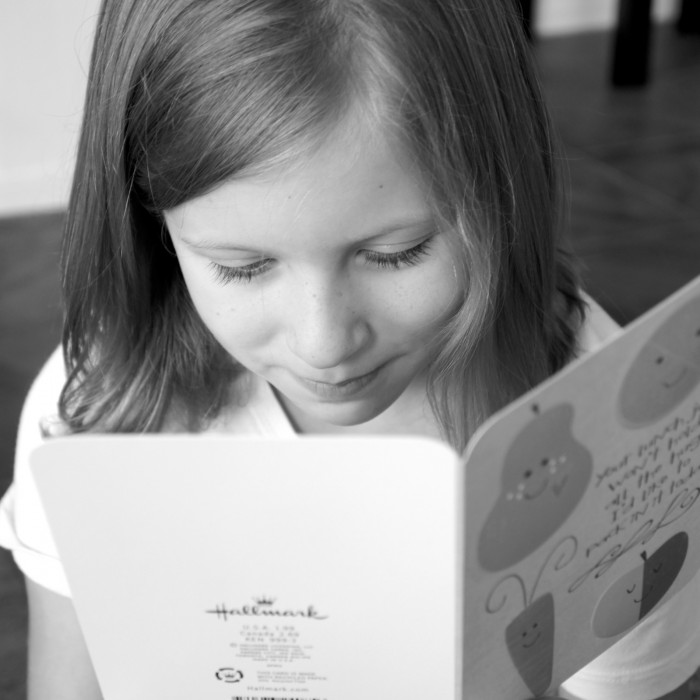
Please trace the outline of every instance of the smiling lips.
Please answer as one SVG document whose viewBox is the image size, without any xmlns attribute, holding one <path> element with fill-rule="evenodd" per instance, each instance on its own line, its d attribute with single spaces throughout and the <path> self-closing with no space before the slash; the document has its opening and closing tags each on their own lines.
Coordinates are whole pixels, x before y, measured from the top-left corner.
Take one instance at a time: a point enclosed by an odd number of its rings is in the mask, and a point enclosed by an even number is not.
<svg viewBox="0 0 700 700">
<path fill-rule="evenodd" d="M 662 383 L 665 388 L 670 389 L 674 387 L 682 381 L 685 377 L 687 370 L 685 367 L 682 367 L 679 372 L 675 377 L 670 378 L 666 378 Z"/>
<path fill-rule="evenodd" d="M 368 373 L 357 377 L 348 379 L 337 383 L 332 383 L 313 380 L 297 377 L 298 381 L 305 387 L 311 391 L 320 398 L 330 400 L 340 400 L 352 397 L 359 393 L 375 381 L 376 378 L 387 363 L 385 363 Z"/>
</svg>

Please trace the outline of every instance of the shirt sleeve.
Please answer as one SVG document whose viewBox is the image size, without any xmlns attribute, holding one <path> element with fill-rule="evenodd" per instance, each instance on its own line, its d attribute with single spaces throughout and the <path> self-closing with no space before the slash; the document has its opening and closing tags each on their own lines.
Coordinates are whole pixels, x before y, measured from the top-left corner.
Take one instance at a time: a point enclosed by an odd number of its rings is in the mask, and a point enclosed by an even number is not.
<svg viewBox="0 0 700 700">
<path fill-rule="evenodd" d="M 60 347 L 51 355 L 34 382 L 25 401 L 20 419 L 15 454 L 14 481 L 0 503 L 0 545 L 12 551 L 15 562 L 24 575 L 46 588 L 65 596 L 70 596 L 70 590 L 29 465 L 29 454 L 44 441 L 40 427 L 40 420 L 57 415 L 58 398 L 65 382 L 65 371 Z"/>
</svg>

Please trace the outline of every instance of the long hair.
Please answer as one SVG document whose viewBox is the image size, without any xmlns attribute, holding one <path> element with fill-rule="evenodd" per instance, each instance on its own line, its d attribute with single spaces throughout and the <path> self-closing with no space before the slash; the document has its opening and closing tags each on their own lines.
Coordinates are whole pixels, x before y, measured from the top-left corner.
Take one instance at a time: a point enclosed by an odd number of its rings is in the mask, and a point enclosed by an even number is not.
<svg viewBox="0 0 700 700">
<path fill-rule="evenodd" d="M 194 311 L 174 255 L 170 252 L 162 212 L 209 191 L 225 181 L 297 159 L 336 128 L 351 105 L 360 104 L 368 115 L 395 131 L 418 162 L 431 189 L 436 220 L 457 240 L 456 268 L 465 289 L 463 304 L 438 338 L 430 373 L 430 399 L 447 438 L 459 448 L 484 418 L 561 367 L 573 356 L 582 307 L 575 276 L 560 239 L 560 181 L 550 124 L 517 17 L 499 0 L 105 0 L 99 17 L 63 253 L 63 279 L 66 308 L 64 348 L 69 377 L 61 398 L 62 416 L 74 430 L 143 431 L 160 429 L 167 414 L 175 410 L 192 430 L 202 427 L 229 399 L 228 389 L 239 368 L 215 341 Z"/>
</svg>

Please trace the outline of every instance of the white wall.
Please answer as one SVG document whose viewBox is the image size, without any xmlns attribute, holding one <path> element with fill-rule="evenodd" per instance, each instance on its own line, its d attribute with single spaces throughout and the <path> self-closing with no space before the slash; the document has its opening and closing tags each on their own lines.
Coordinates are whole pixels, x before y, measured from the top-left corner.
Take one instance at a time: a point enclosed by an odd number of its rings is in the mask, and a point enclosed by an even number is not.
<svg viewBox="0 0 700 700">
<path fill-rule="evenodd" d="M 0 0 L 0 215 L 64 207 L 66 203 L 80 119 L 95 16 L 99 5 L 98 0 Z"/>
<path fill-rule="evenodd" d="M 0 216 L 65 207 L 67 200 L 79 127 L 95 15 L 99 6 L 99 0 L 0 0 Z M 535 28 L 540 35 L 612 27 L 616 18 L 617 0 L 535 0 Z M 654 0 L 654 14 L 659 19 L 668 19 L 677 12 L 679 0 Z"/>
<path fill-rule="evenodd" d="M 534 22 L 536 30 L 542 36 L 580 31 L 606 29 L 614 26 L 617 20 L 617 12 L 618 4 L 617 0 L 533 0 L 534 8 Z M 655 19 L 659 21 L 666 21 L 677 16 L 680 0 L 653 0 L 652 6 Z"/>
</svg>

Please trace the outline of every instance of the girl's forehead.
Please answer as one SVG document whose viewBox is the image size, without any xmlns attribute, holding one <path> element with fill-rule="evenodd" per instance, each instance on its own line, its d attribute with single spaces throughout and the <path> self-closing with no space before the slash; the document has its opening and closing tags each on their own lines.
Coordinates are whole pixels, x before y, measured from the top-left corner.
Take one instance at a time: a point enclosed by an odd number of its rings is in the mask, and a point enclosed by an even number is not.
<svg viewBox="0 0 700 700">
<path fill-rule="evenodd" d="M 231 190 L 265 189 L 292 194 L 287 190 L 307 187 L 320 190 L 328 189 L 338 181 L 351 185 L 377 181 L 377 186 L 391 184 L 392 179 L 387 183 L 382 179 L 401 171 L 409 171 L 413 177 L 419 178 L 419 170 L 412 156 L 394 130 L 356 114 L 351 114 L 339 124 L 317 136 L 292 145 L 281 158 L 269 164 L 261 164 L 253 170 L 246 171 L 221 184 Z M 213 199 L 210 195 L 204 195 L 202 199 Z"/>
<path fill-rule="evenodd" d="M 366 238 L 391 230 L 418 225 L 431 218 L 429 193 L 415 164 L 397 139 L 379 131 L 370 133 L 354 126 L 334 131 L 321 145 L 294 161 L 255 175 L 230 180 L 204 195 L 189 201 L 166 213 L 166 222 L 186 234 L 188 240 L 194 235 L 207 238 L 209 245 L 235 237 L 295 237 L 299 239 L 333 231 L 342 239 L 352 240 Z"/>
</svg>

